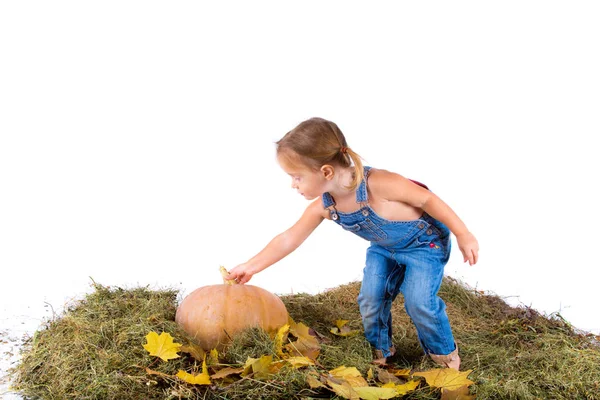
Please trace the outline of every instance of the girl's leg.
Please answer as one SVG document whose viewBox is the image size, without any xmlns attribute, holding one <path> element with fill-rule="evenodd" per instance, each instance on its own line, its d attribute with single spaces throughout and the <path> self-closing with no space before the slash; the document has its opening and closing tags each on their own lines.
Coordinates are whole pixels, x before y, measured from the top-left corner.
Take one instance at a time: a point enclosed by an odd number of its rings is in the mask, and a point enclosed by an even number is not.
<svg viewBox="0 0 600 400">
<path fill-rule="evenodd" d="M 407 260 L 405 276 L 400 288 L 405 298 L 405 309 L 415 325 L 421 345 L 426 354 L 430 355 L 435 362 L 442 365 L 458 369 L 460 364 L 460 360 L 446 311 L 445 303 L 437 294 L 442 282 L 444 263 L 425 259 Z"/>
<path fill-rule="evenodd" d="M 371 246 L 367 251 L 366 263 L 360 293 L 358 297 L 358 302 L 361 314 L 366 338 L 375 349 L 376 361 L 385 363 L 385 358 L 391 356 L 393 347 L 391 339 L 392 335 L 391 314 L 391 305 L 398 292 L 399 285 L 403 276 L 403 269 L 392 259 L 388 257 L 389 252 L 377 246 Z"/>
</svg>

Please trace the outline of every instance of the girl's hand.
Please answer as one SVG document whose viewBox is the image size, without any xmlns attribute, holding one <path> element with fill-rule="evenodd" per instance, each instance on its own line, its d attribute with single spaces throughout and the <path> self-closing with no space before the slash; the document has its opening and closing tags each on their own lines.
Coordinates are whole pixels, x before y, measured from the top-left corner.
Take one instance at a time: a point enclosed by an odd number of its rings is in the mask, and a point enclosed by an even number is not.
<svg viewBox="0 0 600 400">
<path fill-rule="evenodd" d="M 456 237 L 457 239 L 458 245 L 463 255 L 464 262 L 468 261 L 471 266 L 477 263 L 478 259 L 478 254 L 479 248 L 478 241 L 472 233 L 468 232 Z"/>
<path fill-rule="evenodd" d="M 250 266 L 245 263 L 237 266 L 229 271 L 229 275 L 226 279 L 230 280 L 234 280 L 240 284 L 245 284 L 251 279 L 254 274 L 251 270 Z"/>
</svg>

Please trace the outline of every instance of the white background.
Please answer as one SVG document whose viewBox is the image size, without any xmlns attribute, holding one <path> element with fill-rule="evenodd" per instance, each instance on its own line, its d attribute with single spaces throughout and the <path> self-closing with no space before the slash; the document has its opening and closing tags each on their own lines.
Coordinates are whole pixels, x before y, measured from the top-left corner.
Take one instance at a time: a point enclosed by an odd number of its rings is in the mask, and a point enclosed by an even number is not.
<svg viewBox="0 0 600 400">
<path fill-rule="evenodd" d="M 219 264 L 231 268 L 249 258 L 298 218 L 308 202 L 295 193 L 274 159 L 274 142 L 303 120 L 317 115 L 335 121 L 367 165 L 388 169 L 426 183 L 458 213 L 481 242 L 480 263 L 473 267 L 464 264 L 456 246 L 446 272 L 471 286 L 503 296 L 512 304 L 526 304 L 548 314 L 557 312 L 580 329 L 600 333 L 600 317 L 596 300 L 599 236 L 597 136 L 600 130 L 600 14 L 597 2 L 518 1 L 490 2 L 472 1 L 411 3 L 334 1 L 273 2 L 163 2 L 117 1 L 2 2 L 0 11 L 0 331 L 13 338 L 33 332 L 44 318 L 89 290 L 92 279 L 104 285 L 174 287 L 186 293 L 200 286 L 220 282 Z M 367 243 L 325 221 L 297 252 L 253 278 L 252 283 L 280 294 L 319 291 L 360 279 Z"/>
</svg>

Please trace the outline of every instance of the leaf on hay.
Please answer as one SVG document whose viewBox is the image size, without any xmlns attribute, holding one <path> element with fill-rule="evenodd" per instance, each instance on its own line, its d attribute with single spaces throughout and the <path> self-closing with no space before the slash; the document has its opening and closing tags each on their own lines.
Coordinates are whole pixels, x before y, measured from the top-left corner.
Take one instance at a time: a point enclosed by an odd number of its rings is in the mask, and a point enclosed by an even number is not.
<svg viewBox="0 0 600 400">
<path fill-rule="evenodd" d="M 335 323 L 336 327 L 330 328 L 330 332 L 338 336 L 346 337 L 355 335 L 359 333 L 359 331 L 357 330 L 351 330 L 346 324 L 350 321 L 348 320 L 336 320 Z"/>
<path fill-rule="evenodd" d="M 473 371 L 469 370 L 462 372 L 460 372 L 452 368 L 443 368 L 441 369 L 434 369 L 427 371 L 417 372 L 412 375 L 424 377 L 428 385 L 432 387 L 441 388 L 443 393 L 446 390 L 456 390 L 463 386 L 467 387 L 475 383 L 466 377 Z"/>
<path fill-rule="evenodd" d="M 178 370 L 178 372 L 176 375 L 178 378 L 188 383 L 196 385 L 210 385 L 211 382 L 210 379 L 205 361 L 203 361 L 202 368 L 202 372 L 196 375 L 191 374 L 186 372 L 182 370 Z"/>
<path fill-rule="evenodd" d="M 150 355 L 158 357 L 165 361 L 180 357 L 177 353 L 183 344 L 178 343 L 174 343 L 173 337 L 169 333 L 163 332 L 159 335 L 155 332 L 151 330 L 146 336 L 147 343 L 142 346 L 150 353 Z"/>
</svg>

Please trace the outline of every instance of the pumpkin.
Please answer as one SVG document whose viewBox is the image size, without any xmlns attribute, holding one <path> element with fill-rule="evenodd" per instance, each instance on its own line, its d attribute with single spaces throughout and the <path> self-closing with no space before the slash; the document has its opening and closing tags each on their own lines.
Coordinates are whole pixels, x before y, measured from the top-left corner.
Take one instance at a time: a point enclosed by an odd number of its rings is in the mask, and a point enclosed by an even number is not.
<svg viewBox="0 0 600 400">
<path fill-rule="evenodd" d="M 177 309 L 175 319 L 178 325 L 200 345 L 203 349 L 208 351 L 216 348 L 220 350 L 237 334 L 250 327 L 259 327 L 270 333 L 276 333 L 279 328 L 288 322 L 288 314 L 285 306 L 279 297 L 266 290 L 256 286 L 250 285 L 230 284 L 234 281 L 228 281 L 228 283 L 206 286 L 198 288 L 185 297 Z"/>
</svg>

